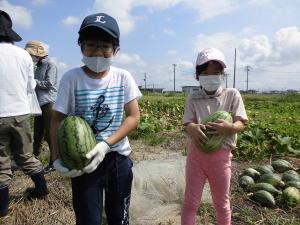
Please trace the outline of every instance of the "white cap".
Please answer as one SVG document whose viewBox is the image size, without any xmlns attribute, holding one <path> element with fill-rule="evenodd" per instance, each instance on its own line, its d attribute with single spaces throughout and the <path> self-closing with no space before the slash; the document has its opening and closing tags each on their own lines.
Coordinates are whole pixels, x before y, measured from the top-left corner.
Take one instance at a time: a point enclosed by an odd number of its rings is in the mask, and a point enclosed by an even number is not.
<svg viewBox="0 0 300 225">
<path fill-rule="evenodd" d="M 215 48 L 208 48 L 204 49 L 198 54 L 196 62 L 196 66 L 199 66 L 205 64 L 206 62 L 214 60 L 215 61 L 219 62 L 223 67 L 224 68 L 226 68 L 225 57 L 223 53 L 217 49 Z"/>
</svg>

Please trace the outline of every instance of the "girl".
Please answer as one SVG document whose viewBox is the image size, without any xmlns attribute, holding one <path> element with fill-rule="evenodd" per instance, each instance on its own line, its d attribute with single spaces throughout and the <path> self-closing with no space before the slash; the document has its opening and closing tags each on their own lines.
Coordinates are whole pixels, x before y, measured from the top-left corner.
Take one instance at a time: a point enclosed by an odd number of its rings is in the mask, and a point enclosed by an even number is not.
<svg viewBox="0 0 300 225">
<path fill-rule="evenodd" d="M 232 156 L 231 152 L 236 146 L 237 133 L 243 130 L 245 124 L 248 119 L 245 110 L 242 98 L 238 90 L 234 88 L 222 88 L 222 82 L 224 75 L 224 69 L 226 67 L 224 54 L 215 48 L 208 48 L 201 51 L 198 55 L 196 63 L 196 78 L 200 83 L 200 87 L 199 91 L 192 94 L 187 98 L 183 121 L 184 126 L 190 138 L 189 148 L 186 167 L 186 187 L 184 200 L 182 210 L 181 225 L 194 225 L 196 213 L 200 203 L 204 185 L 207 179 L 209 183 L 213 201 L 216 212 L 217 225 L 231 225 L 231 212 L 229 195 L 231 174 L 231 160 Z M 227 137 L 219 150 L 211 153 L 205 153 L 197 147 L 201 144 L 206 144 L 209 138 L 202 132 L 208 128 L 212 129 L 216 132 Z M 229 123 L 223 120 L 219 120 L 214 123 L 211 122 L 205 125 L 201 122 L 209 115 L 220 110 L 232 113 L 233 123 Z"/>
</svg>

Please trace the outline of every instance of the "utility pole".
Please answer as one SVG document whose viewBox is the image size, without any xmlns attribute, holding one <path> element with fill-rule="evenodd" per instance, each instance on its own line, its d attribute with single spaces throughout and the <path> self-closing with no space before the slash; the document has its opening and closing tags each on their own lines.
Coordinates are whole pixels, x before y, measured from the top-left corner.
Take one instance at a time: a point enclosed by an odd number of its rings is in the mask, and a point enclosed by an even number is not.
<svg viewBox="0 0 300 225">
<path fill-rule="evenodd" d="M 225 73 L 225 77 L 226 89 L 228 86 L 228 79 L 229 73 Z"/>
<path fill-rule="evenodd" d="M 249 79 L 248 78 L 249 72 L 251 68 L 248 64 L 246 67 L 247 77 L 247 81 L 246 81 L 247 83 L 246 88 L 247 93 L 248 91 L 248 87 Z"/>
<path fill-rule="evenodd" d="M 235 47 L 235 51 L 234 62 L 234 71 L 233 84 L 233 88 L 235 88 L 235 84 L 236 70 L 236 49 Z"/>
<path fill-rule="evenodd" d="M 175 73 L 176 69 L 175 71 L 176 65 L 177 64 L 173 64 L 174 68 L 173 70 L 174 72 L 174 94 L 175 92 L 175 75 L 176 71 Z"/>
<path fill-rule="evenodd" d="M 143 79 L 145 83 L 145 91 L 146 89 L 146 85 L 147 79 L 147 75 L 148 74 L 144 73 L 144 79 Z"/>
</svg>

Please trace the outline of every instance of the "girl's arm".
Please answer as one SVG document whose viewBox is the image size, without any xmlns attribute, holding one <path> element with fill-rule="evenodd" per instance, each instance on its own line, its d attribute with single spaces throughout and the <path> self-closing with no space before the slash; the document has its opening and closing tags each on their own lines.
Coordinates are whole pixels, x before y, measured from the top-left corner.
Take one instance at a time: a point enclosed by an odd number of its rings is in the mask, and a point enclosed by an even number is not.
<svg viewBox="0 0 300 225">
<path fill-rule="evenodd" d="M 204 133 L 203 131 L 206 129 L 205 125 L 201 124 L 197 124 L 192 122 L 184 125 L 185 127 L 186 132 L 188 133 L 192 140 L 194 144 L 196 144 L 198 146 L 202 144 L 206 144 L 208 142 L 208 138 L 207 137 Z"/>
<path fill-rule="evenodd" d="M 216 130 L 217 133 L 224 135 L 229 135 L 237 133 L 241 131 L 245 128 L 245 124 L 242 121 L 238 120 L 232 123 L 229 123 L 223 120 L 220 119 L 215 122 L 209 122 L 206 126 L 206 128 L 210 128 L 211 129 Z"/>
</svg>

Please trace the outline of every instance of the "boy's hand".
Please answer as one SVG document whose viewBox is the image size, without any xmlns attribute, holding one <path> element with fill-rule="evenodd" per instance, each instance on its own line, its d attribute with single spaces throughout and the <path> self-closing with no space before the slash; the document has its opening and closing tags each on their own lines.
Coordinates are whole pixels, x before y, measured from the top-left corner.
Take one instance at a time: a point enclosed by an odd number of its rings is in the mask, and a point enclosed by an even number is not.
<svg viewBox="0 0 300 225">
<path fill-rule="evenodd" d="M 208 138 L 207 137 L 202 130 L 206 130 L 206 129 L 205 125 L 201 124 L 190 123 L 186 126 L 186 130 L 191 137 L 194 144 L 197 146 L 205 144 L 208 142 Z"/>
<path fill-rule="evenodd" d="M 80 176 L 84 173 L 80 170 L 73 169 L 71 170 L 64 166 L 61 160 L 60 159 L 56 159 L 53 163 L 53 165 L 56 171 L 63 177 L 73 178 L 79 176 Z"/>
<path fill-rule="evenodd" d="M 94 171 L 103 160 L 107 152 L 108 153 L 110 149 L 110 148 L 107 142 L 105 141 L 101 141 L 88 153 L 86 154 L 86 158 L 89 159 L 93 158 L 90 164 L 83 168 L 83 171 L 87 173 L 90 173 Z"/>
<path fill-rule="evenodd" d="M 235 131 L 233 123 L 229 123 L 221 119 L 219 119 L 215 122 L 209 122 L 206 124 L 206 128 L 211 129 L 216 131 L 216 133 L 221 135 L 226 136 L 235 133 Z"/>
</svg>

